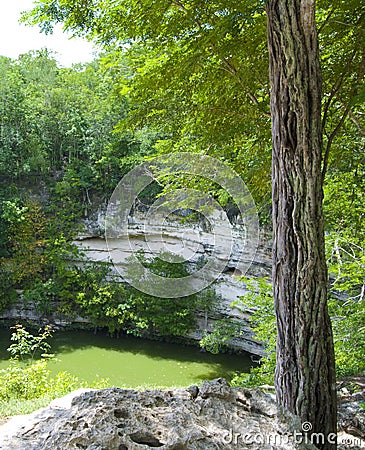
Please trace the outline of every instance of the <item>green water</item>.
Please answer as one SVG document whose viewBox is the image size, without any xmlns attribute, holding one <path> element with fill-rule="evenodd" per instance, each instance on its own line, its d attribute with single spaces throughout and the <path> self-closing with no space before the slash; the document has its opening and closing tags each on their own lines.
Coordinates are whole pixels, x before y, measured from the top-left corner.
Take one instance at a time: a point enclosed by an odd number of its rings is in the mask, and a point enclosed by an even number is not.
<svg viewBox="0 0 365 450">
<path fill-rule="evenodd" d="M 207 353 L 203 353 L 194 347 L 135 338 L 130 336 L 114 339 L 102 334 L 95 335 L 91 332 L 83 331 L 73 331 L 71 332 L 56 332 L 51 341 L 52 349 L 59 361 L 50 363 L 50 367 L 53 373 L 65 370 L 88 382 L 93 382 L 97 377 L 108 378 L 110 386 L 118 386 L 131 388 L 140 387 L 161 387 L 186 386 L 199 383 L 204 380 L 219 377 L 231 378 L 235 372 L 247 372 L 252 365 L 249 355 L 214 355 Z M 9 355 L 6 349 L 10 344 L 10 330 L 1 329 L 0 334 L 0 369 L 5 368 L 8 364 Z"/>
</svg>

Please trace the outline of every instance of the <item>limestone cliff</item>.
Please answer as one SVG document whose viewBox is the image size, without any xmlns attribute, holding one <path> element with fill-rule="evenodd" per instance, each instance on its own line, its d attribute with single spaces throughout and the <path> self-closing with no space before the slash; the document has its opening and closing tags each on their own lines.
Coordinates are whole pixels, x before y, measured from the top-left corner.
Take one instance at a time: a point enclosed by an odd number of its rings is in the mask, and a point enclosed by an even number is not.
<svg viewBox="0 0 365 450">
<path fill-rule="evenodd" d="M 229 319 L 233 321 L 239 321 L 243 324 L 241 336 L 230 341 L 231 347 L 261 356 L 264 354 L 262 346 L 252 335 L 248 322 L 250 311 L 243 312 L 236 308 L 232 307 L 232 303 L 247 292 L 246 284 L 239 280 L 236 275 L 260 276 L 271 277 L 271 244 L 270 235 L 262 230 L 259 242 L 251 242 L 244 224 L 233 222 L 231 226 L 232 240 L 226 240 L 231 246 L 228 250 L 224 244 L 226 238 L 223 227 L 219 218 L 215 218 L 212 227 L 208 227 L 200 222 L 182 222 L 176 217 L 171 217 L 167 220 L 154 217 L 147 217 L 146 212 L 135 211 L 133 216 L 129 217 L 128 234 L 118 235 L 118 229 L 114 230 L 119 239 L 106 239 L 105 232 L 105 212 L 101 208 L 94 216 L 84 222 L 84 228 L 75 242 L 85 253 L 90 260 L 98 262 L 113 261 L 116 268 L 138 250 L 143 250 L 147 256 L 152 256 L 160 250 L 167 249 L 175 253 L 180 254 L 193 266 L 201 257 L 209 258 L 214 248 L 216 258 L 221 259 L 225 267 L 221 274 L 212 285 L 221 300 L 208 315 L 201 311 L 196 311 L 198 323 L 198 329 L 191 332 L 187 337 L 198 342 L 202 337 L 204 331 L 211 331 L 216 320 L 223 319 Z"/>
<path fill-rule="evenodd" d="M 112 240 L 107 242 L 105 236 L 105 212 L 101 208 L 93 217 L 84 221 L 83 228 L 75 242 L 84 252 L 87 258 L 92 261 L 102 263 L 112 260 L 117 271 L 118 262 L 126 261 L 134 252 L 143 249 L 147 256 L 165 246 L 177 252 L 182 251 L 190 255 L 188 259 L 192 266 L 197 263 L 200 257 L 209 257 L 215 242 L 224 242 L 224 236 L 218 220 L 215 232 L 199 223 L 185 223 L 173 218 L 163 222 L 163 227 L 158 220 L 150 220 L 146 224 L 145 213 L 137 212 L 130 219 L 130 235 L 119 238 L 117 242 Z M 249 322 L 250 311 L 243 312 L 239 309 L 231 306 L 232 302 L 247 292 L 245 284 L 234 275 L 241 274 L 243 268 L 249 268 L 249 275 L 270 277 L 271 269 L 270 238 L 262 234 L 258 250 L 247 249 L 244 225 L 237 223 L 232 226 L 233 244 L 231 249 L 227 252 L 223 245 L 218 245 L 216 251 L 217 258 L 221 258 L 225 265 L 225 269 L 212 285 L 218 295 L 220 300 L 208 314 L 204 311 L 195 311 L 198 327 L 184 337 L 190 342 L 199 342 L 205 331 L 210 332 L 213 328 L 216 321 L 222 319 L 229 319 L 240 323 L 241 331 L 240 335 L 230 341 L 229 345 L 236 350 L 241 350 L 260 356 L 264 355 L 264 350 L 260 342 L 255 339 L 250 329 Z M 58 312 L 57 304 L 50 305 L 50 314 L 41 313 L 30 303 L 23 302 L 20 294 L 19 302 L 11 304 L 9 308 L 0 311 L 0 319 L 15 321 L 28 321 L 43 324 L 51 323 L 61 327 L 71 324 L 83 326 L 88 323 L 87 319 L 79 316 L 67 317 Z"/>
</svg>

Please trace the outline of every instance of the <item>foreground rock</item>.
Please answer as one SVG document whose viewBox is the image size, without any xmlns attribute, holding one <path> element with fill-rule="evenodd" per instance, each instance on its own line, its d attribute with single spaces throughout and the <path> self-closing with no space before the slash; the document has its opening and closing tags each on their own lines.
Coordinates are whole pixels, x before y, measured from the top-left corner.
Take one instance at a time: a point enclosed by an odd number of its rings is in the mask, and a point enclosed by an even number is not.
<svg viewBox="0 0 365 450">
<path fill-rule="evenodd" d="M 156 448 L 173 450 L 248 449 L 254 450 L 277 449 L 314 449 L 314 445 L 303 443 L 296 443 L 292 433 L 296 430 L 301 431 L 299 419 L 280 411 L 271 397 L 261 392 L 231 387 L 224 379 L 218 379 L 211 382 L 204 382 L 200 388 L 193 386 L 187 389 L 139 391 L 119 389 L 115 388 L 83 392 L 67 404 L 69 397 L 64 399 L 63 403 L 54 404 L 29 416 L 23 416 L 17 424 L 11 421 L 0 427 L 0 448 L 10 450 L 66 450 L 77 449 L 100 450 L 134 450 Z"/>
</svg>

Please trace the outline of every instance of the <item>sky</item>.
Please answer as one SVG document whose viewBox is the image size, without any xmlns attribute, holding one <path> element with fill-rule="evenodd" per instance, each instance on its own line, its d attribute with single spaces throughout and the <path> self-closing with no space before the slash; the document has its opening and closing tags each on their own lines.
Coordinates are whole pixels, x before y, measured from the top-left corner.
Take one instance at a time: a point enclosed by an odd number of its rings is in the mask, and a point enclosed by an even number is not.
<svg viewBox="0 0 365 450">
<path fill-rule="evenodd" d="M 27 52 L 31 50 L 38 50 L 45 47 L 57 53 L 55 57 L 61 66 L 68 67 L 75 63 L 81 63 L 93 60 L 93 48 L 92 44 L 80 38 L 75 38 L 69 39 L 69 36 L 62 32 L 62 26 L 58 26 L 52 35 L 46 35 L 40 32 L 38 27 L 32 27 L 17 23 L 21 12 L 32 8 L 34 0 L 0 0 L 1 9 L 0 22 L 0 55 L 9 57 L 16 59 L 19 55 Z"/>
</svg>

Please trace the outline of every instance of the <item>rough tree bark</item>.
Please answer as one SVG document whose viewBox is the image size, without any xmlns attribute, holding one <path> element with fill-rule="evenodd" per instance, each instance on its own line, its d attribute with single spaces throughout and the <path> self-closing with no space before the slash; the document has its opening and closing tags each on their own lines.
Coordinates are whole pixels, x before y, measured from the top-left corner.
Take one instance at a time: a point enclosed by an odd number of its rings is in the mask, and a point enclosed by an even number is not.
<svg viewBox="0 0 365 450">
<path fill-rule="evenodd" d="M 323 197 L 321 172 L 322 150 L 321 105 L 321 78 L 315 17 L 315 0 L 267 0 L 268 37 L 270 68 L 272 128 L 273 151 L 272 160 L 274 246 L 273 251 L 273 283 L 278 332 L 275 384 L 278 402 L 313 426 L 310 433 L 324 433 L 324 443 L 314 435 L 314 442 L 319 441 L 318 447 L 324 449 L 336 449 L 332 433 L 336 433 L 336 400 L 334 354 L 331 325 L 327 307 L 327 272 L 325 259 L 322 202 Z"/>
</svg>

